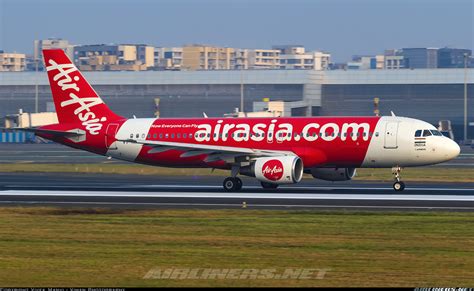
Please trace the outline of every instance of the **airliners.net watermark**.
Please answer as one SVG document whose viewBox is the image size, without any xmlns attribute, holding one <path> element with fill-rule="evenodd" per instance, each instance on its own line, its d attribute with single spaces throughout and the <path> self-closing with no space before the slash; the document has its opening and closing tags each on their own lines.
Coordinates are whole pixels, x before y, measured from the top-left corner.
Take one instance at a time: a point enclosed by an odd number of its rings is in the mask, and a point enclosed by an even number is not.
<svg viewBox="0 0 474 291">
<path fill-rule="evenodd" d="M 237 268 L 227 269 L 201 268 L 153 268 L 144 275 L 143 279 L 191 280 L 236 280 L 240 279 L 244 280 L 267 279 L 271 279 L 284 280 L 289 279 L 296 280 L 323 279 L 330 270 L 329 268 L 302 268 L 272 269 L 241 269 Z"/>
</svg>

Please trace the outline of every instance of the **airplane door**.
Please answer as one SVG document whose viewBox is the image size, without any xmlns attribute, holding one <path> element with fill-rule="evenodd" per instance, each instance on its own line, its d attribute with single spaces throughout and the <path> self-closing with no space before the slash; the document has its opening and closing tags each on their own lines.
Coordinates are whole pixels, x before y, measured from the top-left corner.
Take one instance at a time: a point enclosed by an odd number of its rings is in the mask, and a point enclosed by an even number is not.
<svg viewBox="0 0 474 291">
<path fill-rule="evenodd" d="M 112 148 L 110 147 L 116 139 L 115 138 L 117 132 L 119 127 L 119 124 L 115 123 L 109 123 L 106 130 L 105 141 L 106 148 L 114 150 L 118 148 L 115 146 Z"/>
<path fill-rule="evenodd" d="M 398 131 L 398 127 L 399 123 L 397 122 L 387 122 L 385 131 L 384 148 L 389 149 L 394 149 L 398 148 L 397 139 Z"/>
</svg>

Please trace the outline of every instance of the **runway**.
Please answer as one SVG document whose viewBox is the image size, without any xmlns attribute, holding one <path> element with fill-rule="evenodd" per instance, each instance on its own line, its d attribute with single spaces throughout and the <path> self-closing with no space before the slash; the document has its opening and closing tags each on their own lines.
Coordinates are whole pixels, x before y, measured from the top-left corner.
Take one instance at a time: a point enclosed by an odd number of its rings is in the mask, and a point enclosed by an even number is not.
<svg viewBox="0 0 474 291">
<path fill-rule="evenodd" d="M 124 175 L 16 174 L 0 174 L 0 205 L 56 206 L 67 207 L 146 208 L 188 208 L 205 209 L 209 208 L 238 209 L 348 209 L 385 211 L 389 210 L 428 211 L 438 210 L 455 211 L 474 211 L 474 184 L 436 184 L 408 183 L 406 190 L 402 192 L 394 192 L 390 183 L 372 183 L 354 182 L 334 183 L 305 179 L 300 184 L 280 187 L 276 190 L 265 190 L 258 186 L 254 179 L 244 179 L 244 189 L 235 193 L 224 192 L 221 187 L 222 177 L 211 176 L 165 177 Z"/>
</svg>

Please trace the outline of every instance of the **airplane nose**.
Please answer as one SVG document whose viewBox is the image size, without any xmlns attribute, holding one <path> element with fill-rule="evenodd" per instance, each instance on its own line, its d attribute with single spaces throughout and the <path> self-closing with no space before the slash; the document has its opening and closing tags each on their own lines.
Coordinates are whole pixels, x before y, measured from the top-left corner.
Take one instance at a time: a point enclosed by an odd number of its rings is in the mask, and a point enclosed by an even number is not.
<svg viewBox="0 0 474 291">
<path fill-rule="evenodd" d="M 450 139 L 446 138 L 445 144 L 443 148 L 444 149 L 443 153 L 448 161 L 449 160 L 456 158 L 460 153 L 460 146 L 454 141 Z"/>
</svg>

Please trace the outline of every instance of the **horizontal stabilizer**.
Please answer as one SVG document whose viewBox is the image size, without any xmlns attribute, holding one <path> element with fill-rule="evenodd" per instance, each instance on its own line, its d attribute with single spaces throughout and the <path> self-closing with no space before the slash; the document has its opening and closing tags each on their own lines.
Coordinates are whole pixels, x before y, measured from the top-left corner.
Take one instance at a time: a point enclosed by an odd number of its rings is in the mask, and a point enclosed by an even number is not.
<svg viewBox="0 0 474 291">
<path fill-rule="evenodd" d="M 45 129 L 38 128 L 32 127 L 15 127 L 5 128 L 3 126 L 0 130 L 5 131 L 24 131 L 38 133 L 49 134 L 57 136 L 70 136 L 77 135 L 75 136 L 87 134 L 84 130 L 78 129 L 73 129 L 66 131 L 59 130 Z"/>
<path fill-rule="evenodd" d="M 21 128 L 16 127 L 12 128 L 0 128 L 3 131 L 24 131 L 36 133 L 49 134 L 56 136 L 79 136 L 87 134 L 84 130 L 76 129 L 71 130 L 67 131 L 51 130 L 47 129 L 35 128 Z"/>
</svg>

